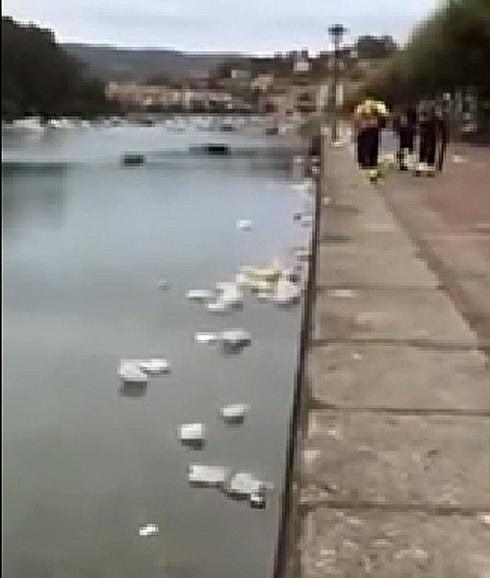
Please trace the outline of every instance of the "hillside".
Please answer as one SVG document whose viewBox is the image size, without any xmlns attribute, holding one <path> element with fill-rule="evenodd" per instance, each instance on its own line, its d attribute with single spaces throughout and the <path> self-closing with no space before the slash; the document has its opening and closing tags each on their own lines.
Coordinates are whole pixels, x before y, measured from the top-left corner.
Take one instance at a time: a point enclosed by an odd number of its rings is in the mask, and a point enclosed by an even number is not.
<svg viewBox="0 0 490 578">
<path fill-rule="evenodd" d="M 141 81 L 155 75 L 167 75 L 175 77 L 203 78 L 218 65 L 230 57 L 237 58 L 237 55 L 224 54 L 194 54 L 162 49 L 129 49 L 104 46 L 77 44 L 62 44 L 65 51 L 86 65 L 88 74 L 105 81 L 112 80 L 130 80 Z"/>
</svg>

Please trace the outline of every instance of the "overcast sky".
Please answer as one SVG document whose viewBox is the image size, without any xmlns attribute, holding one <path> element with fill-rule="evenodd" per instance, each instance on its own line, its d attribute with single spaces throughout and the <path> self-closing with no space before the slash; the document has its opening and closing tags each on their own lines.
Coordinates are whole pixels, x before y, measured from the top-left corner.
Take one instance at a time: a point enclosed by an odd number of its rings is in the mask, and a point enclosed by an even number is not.
<svg viewBox="0 0 490 578">
<path fill-rule="evenodd" d="M 390 34 L 402 41 L 406 39 L 412 26 L 431 11 L 440 0 L 144 0 L 140 1 L 128 0 L 3 0 L 3 13 L 22 21 L 31 21 L 54 30 L 59 41 L 82 42 L 132 47 L 152 47 L 173 48 L 191 51 L 238 51 L 260 53 L 306 48 L 317 51 L 326 47 L 326 30 L 331 23 L 342 22 L 354 37 L 363 34 Z"/>
</svg>

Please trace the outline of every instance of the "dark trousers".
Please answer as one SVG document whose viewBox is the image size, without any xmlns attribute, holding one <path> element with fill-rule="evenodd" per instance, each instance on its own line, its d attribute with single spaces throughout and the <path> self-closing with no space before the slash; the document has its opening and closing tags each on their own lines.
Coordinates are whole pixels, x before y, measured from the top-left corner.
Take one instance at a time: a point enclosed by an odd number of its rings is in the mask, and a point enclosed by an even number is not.
<svg viewBox="0 0 490 578">
<path fill-rule="evenodd" d="M 379 144 L 379 129 L 375 127 L 371 128 L 367 128 L 360 131 L 357 138 L 357 159 L 361 168 L 376 168 L 378 164 Z"/>
<path fill-rule="evenodd" d="M 421 131 L 420 137 L 419 160 L 421 163 L 425 163 L 431 166 L 435 165 L 436 152 L 436 148 L 437 140 L 435 131 Z"/>
<path fill-rule="evenodd" d="M 403 165 L 404 157 L 404 151 L 408 151 L 411 155 L 414 151 L 414 147 L 415 133 L 414 129 L 410 128 L 403 128 L 398 131 L 399 142 L 398 153 L 398 161 L 401 167 Z"/>
</svg>

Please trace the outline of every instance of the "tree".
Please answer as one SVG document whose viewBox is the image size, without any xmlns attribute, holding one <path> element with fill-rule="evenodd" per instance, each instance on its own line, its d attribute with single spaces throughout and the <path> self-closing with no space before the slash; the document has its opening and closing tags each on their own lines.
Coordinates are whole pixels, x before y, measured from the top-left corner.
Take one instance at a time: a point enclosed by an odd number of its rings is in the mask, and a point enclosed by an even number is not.
<svg viewBox="0 0 490 578">
<path fill-rule="evenodd" d="M 92 112 L 96 110 L 98 105 L 105 106 L 105 98 L 100 85 L 83 77 L 83 68 L 80 63 L 71 57 L 56 43 L 54 35 L 51 31 L 42 29 L 32 25 L 22 25 L 7 17 L 2 17 L 2 116 L 19 116 L 27 114 L 37 114 L 46 117 L 68 114 L 74 109 L 83 110 L 86 105 Z"/>
</svg>

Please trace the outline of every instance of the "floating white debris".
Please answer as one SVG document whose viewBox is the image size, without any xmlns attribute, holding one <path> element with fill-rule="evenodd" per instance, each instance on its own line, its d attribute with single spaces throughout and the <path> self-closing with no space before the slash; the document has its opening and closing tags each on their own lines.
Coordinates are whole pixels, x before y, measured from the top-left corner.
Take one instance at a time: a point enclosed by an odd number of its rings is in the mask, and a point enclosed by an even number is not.
<svg viewBox="0 0 490 578">
<path fill-rule="evenodd" d="M 189 300 L 198 301 L 207 301 L 213 299 L 214 295 L 213 291 L 208 290 L 204 289 L 194 289 L 187 291 L 186 296 Z"/>
<path fill-rule="evenodd" d="M 123 382 L 130 383 L 146 383 L 148 378 L 146 373 L 143 372 L 139 365 L 138 360 L 121 359 L 119 366 L 118 373 Z"/>
<path fill-rule="evenodd" d="M 219 295 L 217 302 L 221 302 L 229 308 L 234 308 L 243 306 L 243 294 L 240 288 L 236 282 L 223 282 L 217 284 L 216 288 Z"/>
<path fill-rule="evenodd" d="M 246 404 L 232 404 L 225 406 L 220 409 L 220 414 L 223 420 L 230 423 L 237 422 L 242 422 L 247 414 L 250 408 L 250 406 Z"/>
<path fill-rule="evenodd" d="M 294 251 L 294 255 L 295 259 L 296 259 L 303 262 L 308 260 L 310 256 L 310 251 L 307 249 L 302 249 L 297 249 Z"/>
<path fill-rule="evenodd" d="M 301 218 L 301 226 L 304 227 L 308 227 L 312 226 L 313 222 L 313 217 L 310 215 L 303 215 Z"/>
<path fill-rule="evenodd" d="M 169 288 L 170 287 L 170 283 L 167 279 L 163 279 L 163 278 L 159 280 L 158 284 L 158 288 L 162 290 L 165 290 Z"/>
<path fill-rule="evenodd" d="M 221 332 L 219 335 L 219 338 L 223 345 L 233 349 L 245 347 L 251 343 L 251 337 L 250 333 L 242 329 L 232 329 Z"/>
<path fill-rule="evenodd" d="M 191 484 L 196 485 L 219 487 L 223 485 L 229 475 L 229 469 L 221 466 L 212 466 L 197 464 L 191 464 L 189 467 L 188 476 L 188 480 Z"/>
<path fill-rule="evenodd" d="M 208 311 L 215 313 L 225 313 L 229 311 L 230 311 L 231 307 L 227 304 L 220 300 L 217 301 L 208 303 L 206 307 L 207 307 Z"/>
<path fill-rule="evenodd" d="M 250 287 L 252 283 L 248 275 L 242 272 L 240 272 L 236 274 L 235 278 L 235 282 L 238 286 L 242 288 L 246 287 Z"/>
<path fill-rule="evenodd" d="M 294 304 L 298 302 L 300 297 L 300 290 L 297 285 L 292 283 L 286 279 L 281 278 L 278 283 L 273 297 L 274 302 L 279 305 L 289 305 Z"/>
<path fill-rule="evenodd" d="M 194 334 L 194 339 L 197 343 L 206 344 L 212 344 L 216 343 L 218 337 L 216 333 L 208 332 L 198 332 Z"/>
<path fill-rule="evenodd" d="M 206 433 L 206 428 L 204 424 L 200 423 L 190 423 L 186 424 L 182 424 L 179 428 L 179 439 L 184 443 L 201 443 L 201 444 L 205 441 Z"/>
<path fill-rule="evenodd" d="M 143 537 L 152 536 L 158 534 L 159 530 L 158 524 L 150 523 L 139 527 L 138 532 L 139 536 Z"/>
<path fill-rule="evenodd" d="M 254 508 L 264 508 L 266 504 L 266 489 L 272 489 L 272 485 L 256 478 L 251 474 L 247 472 L 236 472 L 229 476 L 225 482 L 223 488 L 224 493 L 236 499 L 248 499 L 250 506 Z"/>
<path fill-rule="evenodd" d="M 242 220 L 237 221 L 236 225 L 237 229 L 245 231 L 251 231 L 252 229 L 252 222 L 253 221 L 244 219 Z"/>
<path fill-rule="evenodd" d="M 251 494 L 260 492 L 264 490 L 264 486 L 262 481 L 256 478 L 251 474 L 247 472 L 238 472 L 231 475 L 225 484 L 225 491 L 231 495 L 242 496 L 250 496 Z"/>
<path fill-rule="evenodd" d="M 170 370 L 170 364 L 168 360 L 157 358 L 152 358 L 154 359 L 140 360 L 138 362 L 139 368 L 144 372 L 150 375 L 156 375 L 169 372 Z"/>
</svg>

